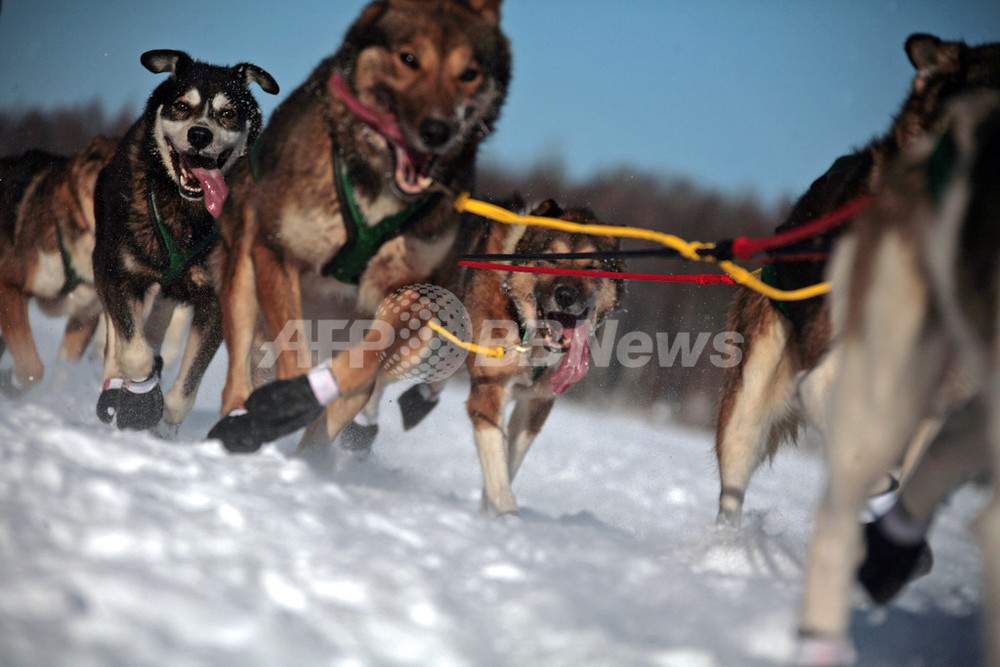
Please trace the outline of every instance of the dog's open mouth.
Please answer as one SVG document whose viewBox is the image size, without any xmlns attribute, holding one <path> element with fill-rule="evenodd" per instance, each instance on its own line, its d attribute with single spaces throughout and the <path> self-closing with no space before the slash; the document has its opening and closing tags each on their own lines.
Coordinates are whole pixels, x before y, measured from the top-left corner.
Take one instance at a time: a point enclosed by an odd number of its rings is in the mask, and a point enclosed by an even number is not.
<svg viewBox="0 0 1000 667">
<path fill-rule="evenodd" d="M 430 187 L 433 181 L 430 175 L 434 160 L 434 156 L 415 149 L 402 132 L 390 99 L 380 99 L 380 108 L 374 109 L 364 106 L 339 72 L 334 72 L 328 83 L 329 87 L 344 103 L 350 111 L 385 140 L 393 150 L 394 158 L 394 182 L 400 193 L 406 196 L 419 195 Z"/>
<path fill-rule="evenodd" d="M 565 353 L 558 367 L 551 377 L 550 384 L 554 393 L 561 394 L 571 386 L 585 377 L 589 367 L 589 332 L 586 312 L 576 315 L 559 312 L 538 312 L 538 333 L 544 346 L 550 350 Z"/>
<path fill-rule="evenodd" d="M 228 188 L 221 170 L 232 154 L 231 150 L 224 151 L 216 158 L 194 155 L 185 155 L 178 152 L 173 145 L 167 143 L 174 170 L 179 180 L 179 191 L 185 198 L 195 200 L 204 198 L 206 209 L 215 217 L 219 216 L 228 193 Z"/>
<path fill-rule="evenodd" d="M 432 180 L 429 175 L 431 167 L 434 161 L 433 157 L 408 147 L 402 147 L 390 140 L 388 141 L 393 147 L 395 155 L 394 182 L 403 195 L 412 196 L 417 195 L 423 192 L 432 185 Z"/>
</svg>

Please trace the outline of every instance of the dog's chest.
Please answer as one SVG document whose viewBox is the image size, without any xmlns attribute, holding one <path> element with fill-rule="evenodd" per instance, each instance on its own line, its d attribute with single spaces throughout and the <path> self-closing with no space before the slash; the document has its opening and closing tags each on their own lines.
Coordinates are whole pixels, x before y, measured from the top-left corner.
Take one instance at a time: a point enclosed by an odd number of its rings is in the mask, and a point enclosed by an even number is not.
<svg viewBox="0 0 1000 667">
<path fill-rule="evenodd" d="M 52 253 L 39 251 L 37 260 L 33 269 L 29 274 L 26 286 L 28 292 L 37 296 L 48 298 L 52 298 L 58 295 L 66 280 L 62 257 L 59 252 Z"/>
<path fill-rule="evenodd" d="M 358 226 L 363 225 L 373 226 L 387 217 L 399 212 L 403 208 L 398 200 L 392 197 L 382 196 L 372 201 L 358 201 L 358 216 L 349 216 L 346 220 L 339 205 L 308 204 L 298 201 L 289 202 L 284 209 L 279 227 L 279 232 L 284 249 L 302 262 L 318 270 L 338 253 L 348 240 L 348 225 Z"/>
<path fill-rule="evenodd" d="M 67 241 L 55 251 L 38 250 L 38 257 L 33 269 L 29 272 L 25 286 L 28 292 L 39 297 L 54 298 L 61 295 L 71 278 L 89 283 L 93 283 L 93 269 L 91 260 L 94 244 L 94 237 L 85 234 L 73 242 Z"/>
</svg>

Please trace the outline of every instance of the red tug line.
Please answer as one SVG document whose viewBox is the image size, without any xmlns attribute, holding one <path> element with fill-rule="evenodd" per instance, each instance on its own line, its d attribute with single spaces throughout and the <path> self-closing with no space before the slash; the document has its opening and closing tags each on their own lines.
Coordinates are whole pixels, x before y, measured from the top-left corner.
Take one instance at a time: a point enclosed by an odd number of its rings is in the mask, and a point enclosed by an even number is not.
<svg viewBox="0 0 1000 667">
<path fill-rule="evenodd" d="M 717 243 L 715 248 L 703 251 L 709 255 L 719 255 L 719 259 L 733 257 L 745 260 L 819 236 L 838 227 L 866 208 L 872 199 L 868 194 L 853 199 L 836 209 L 809 222 L 767 237 L 753 239 L 742 237 Z M 703 285 L 716 284 L 736 285 L 735 281 L 727 275 L 709 274 L 669 275 L 515 265 L 468 259 L 461 259 L 458 264 L 465 267 L 492 270 L 633 280 L 697 284 Z M 766 264 L 776 261 L 824 261 L 829 257 L 829 252 L 798 252 L 794 251 L 763 258 L 759 262 Z M 528 259 L 515 253 L 510 255 L 486 255 L 500 260 L 513 261 Z M 640 254 L 647 251 L 632 251 Z"/>
</svg>

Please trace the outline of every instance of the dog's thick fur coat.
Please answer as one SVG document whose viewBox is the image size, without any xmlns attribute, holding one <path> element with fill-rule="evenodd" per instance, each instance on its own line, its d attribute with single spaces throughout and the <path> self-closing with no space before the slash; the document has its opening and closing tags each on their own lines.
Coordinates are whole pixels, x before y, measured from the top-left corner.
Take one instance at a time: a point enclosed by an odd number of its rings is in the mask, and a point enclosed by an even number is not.
<svg viewBox="0 0 1000 667">
<path fill-rule="evenodd" d="M 518 512 L 518 507 L 511 485 L 525 455 L 544 424 L 557 396 L 586 374 L 588 350 L 587 337 L 619 306 L 624 290 L 623 281 L 603 278 L 465 269 L 455 289 L 468 310 L 472 325 L 472 340 L 486 340 L 509 351 L 501 359 L 492 359 L 480 353 L 468 355 L 467 365 L 471 386 L 467 405 L 483 475 L 482 509 L 493 516 Z M 556 253 L 605 252 L 619 249 L 618 241 L 610 237 L 579 235 L 537 227 L 524 228 L 492 223 L 473 253 Z M 549 199 L 535 208 L 530 215 L 552 217 L 585 224 L 598 224 L 592 213 L 581 209 L 563 210 Z M 625 271 L 621 259 L 596 260 L 525 261 L 525 265 L 555 265 L 560 268 Z M 508 421 L 506 408 L 513 400 L 514 407 Z M 486 330 L 501 323 L 508 325 L 493 331 Z"/>
<path fill-rule="evenodd" d="M 76 361 L 83 355 L 99 323 L 101 308 L 95 289 L 91 257 L 95 237 L 94 192 L 98 174 L 111 158 L 117 141 L 99 136 L 74 157 L 66 158 L 39 151 L 30 151 L 19 157 L 0 160 L 0 332 L 14 359 L 13 375 L 0 377 L 0 392 L 13 395 L 40 382 L 44 368 L 36 347 L 28 319 L 28 301 L 33 297 L 47 314 L 69 316 L 58 356 L 58 361 Z"/>
<path fill-rule="evenodd" d="M 385 296 L 403 285 L 426 280 L 446 256 L 455 239 L 459 218 L 450 198 L 431 187 L 433 181 L 454 192 L 472 189 L 477 146 L 492 131 L 511 78 L 508 42 L 499 29 L 499 0 L 380 0 L 369 4 L 349 30 L 339 51 L 318 65 L 310 77 L 276 110 L 250 160 L 236 170 L 222 219 L 218 264 L 224 335 L 230 359 L 222 401 L 223 416 L 242 408 L 252 389 L 250 361 L 258 325 L 262 323 L 266 340 L 273 341 L 289 322 L 296 326 L 298 348 L 279 352 L 276 367 L 278 378 L 291 378 L 309 369 L 300 360 L 309 358 L 302 306 L 311 285 L 334 290 L 359 313 L 372 314 Z M 355 412 L 366 402 L 378 368 L 350 368 L 336 377 Z M 406 217 L 382 236 L 374 230 L 397 214 Z M 317 429 L 314 436 L 327 445 L 337 433 Z M 370 254 L 358 252 L 366 244 Z M 330 319 L 343 313 L 327 312 Z"/>
<path fill-rule="evenodd" d="M 142 115 L 123 137 L 110 164 L 103 169 L 98 180 L 95 207 L 97 235 L 93 256 L 96 287 L 106 310 L 108 340 L 105 355 L 105 388 L 98 406 L 98 416 L 105 421 L 116 420 L 119 427 L 151 428 L 163 420 L 167 428 L 175 428 L 190 411 L 202 376 L 222 340 L 219 307 L 207 260 L 218 233 L 215 220 L 226 194 L 225 176 L 254 141 L 261 127 L 261 111 L 248 87 L 255 82 L 268 93 L 278 93 L 278 86 L 267 72 L 248 62 L 227 68 L 199 62 L 181 51 L 159 50 L 144 53 L 140 61 L 149 71 L 171 75 L 152 92 Z M 159 388 L 156 352 L 176 302 L 192 306 L 192 324 L 177 380 L 164 400 Z M 159 284 L 159 296 L 143 332 L 143 305 L 148 294 Z"/>
<path fill-rule="evenodd" d="M 720 478 L 719 523 L 738 526 L 750 476 L 765 459 L 773 455 L 783 440 L 795 438 L 801 423 L 808 421 L 823 431 L 822 414 L 830 379 L 830 369 L 819 363 L 828 350 L 832 336 L 827 299 L 821 296 L 804 302 L 778 304 L 757 293 L 740 288 L 730 310 L 728 329 L 740 332 L 744 339 L 743 362 L 728 369 L 718 411 L 716 446 Z M 946 42 L 932 36 L 919 34 L 909 37 L 904 48 L 916 70 L 911 92 L 888 133 L 858 151 L 841 158 L 798 200 L 782 228 L 796 226 L 830 211 L 857 196 L 878 193 L 887 164 L 903 150 L 936 128 L 947 101 L 961 92 L 979 87 L 1000 88 L 1000 44 L 970 47 L 961 42 Z M 791 288 L 822 281 L 825 266 L 823 262 L 775 262 L 778 287 Z"/>
<path fill-rule="evenodd" d="M 878 196 L 838 245 L 831 263 L 831 315 L 834 329 L 841 332 L 826 361 L 834 368 L 827 423 L 829 482 L 817 512 L 801 619 L 803 661 L 839 664 L 853 656 L 847 633 L 852 588 L 863 545 L 858 517 L 869 487 L 886 469 L 896 463 L 926 416 L 946 414 L 945 423 L 903 488 L 893 509 L 865 529 L 869 552 L 858 574 L 877 602 L 884 602 L 904 583 L 936 506 L 955 485 L 986 468 L 1000 480 L 1000 438 L 998 434 L 1000 339 L 997 335 L 1000 281 L 1000 92 L 983 90 L 957 98 L 946 117 L 946 132 L 911 144 L 896 161 L 886 167 Z M 980 525 L 988 590 L 985 664 L 1000 664 L 1000 497 L 995 494 Z"/>
</svg>

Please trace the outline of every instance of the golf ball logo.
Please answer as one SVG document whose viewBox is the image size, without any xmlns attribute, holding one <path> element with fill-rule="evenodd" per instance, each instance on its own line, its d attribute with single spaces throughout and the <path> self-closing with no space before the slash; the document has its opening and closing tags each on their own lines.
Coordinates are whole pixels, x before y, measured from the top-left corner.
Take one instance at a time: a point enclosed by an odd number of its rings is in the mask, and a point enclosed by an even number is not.
<svg viewBox="0 0 1000 667">
<path fill-rule="evenodd" d="M 469 340 L 471 333 L 471 320 L 462 302 L 447 289 L 432 284 L 418 284 L 401 288 L 382 301 L 376 317 L 381 320 L 396 323 L 395 333 L 396 343 L 383 352 L 382 367 L 398 380 L 433 382 L 446 379 L 461 367 L 467 355 L 467 351 L 434 331 L 427 323 L 433 321 L 460 340 Z"/>
</svg>

